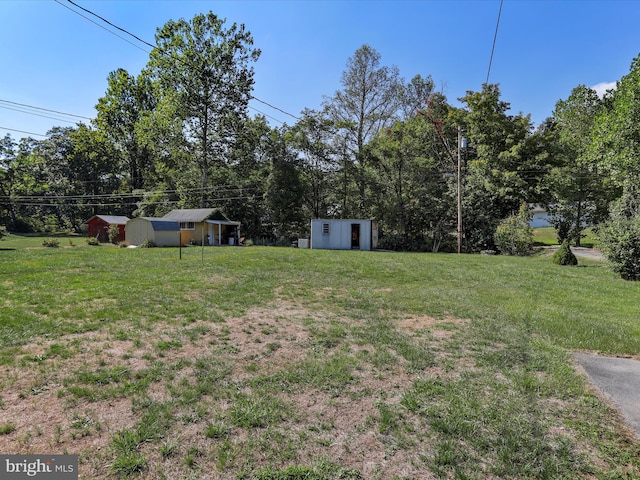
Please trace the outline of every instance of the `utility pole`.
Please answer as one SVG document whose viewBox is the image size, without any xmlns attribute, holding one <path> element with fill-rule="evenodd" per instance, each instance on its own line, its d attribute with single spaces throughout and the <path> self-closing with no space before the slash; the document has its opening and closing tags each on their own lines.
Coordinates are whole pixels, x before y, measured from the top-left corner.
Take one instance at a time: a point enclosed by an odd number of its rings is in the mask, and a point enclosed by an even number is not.
<svg viewBox="0 0 640 480">
<path fill-rule="evenodd" d="M 457 131 L 457 215 L 457 249 L 458 253 L 462 253 L 463 220 L 462 222 L 462 149 L 467 147 L 466 139 L 462 137 L 462 127 L 458 124 Z M 442 120 L 438 121 L 434 119 L 430 112 L 430 100 L 427 104 L 426 114 L 433 125 L 451 159 L 454 160 L 453 152 L 441 130 Z"/>
</svg>

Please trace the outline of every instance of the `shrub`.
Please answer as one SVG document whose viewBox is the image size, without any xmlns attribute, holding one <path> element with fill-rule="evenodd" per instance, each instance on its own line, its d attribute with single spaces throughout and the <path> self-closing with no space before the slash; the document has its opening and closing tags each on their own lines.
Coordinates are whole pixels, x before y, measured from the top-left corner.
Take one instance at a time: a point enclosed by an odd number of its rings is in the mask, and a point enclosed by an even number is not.
<svg viewBox="0 0 640 480">
<path fill-rule="evenodd" d="M 116 244 L 119 236 L 119 229 L 118 225 L 110 225 L 109 227 L 108 234 L 109 240 L 112 244 Z"/>
<path fill-rule="evenodd" d="M 3 237 L 8 235 L 8 233 L 5 226 L 0 225 L 0 239 L 4 238 Z"/>
<path fill-rule="evenodd" d="M 598 227 L 596 232 L 604 255 L 609 262 L 613 270 L 626 280 L 640 280 L 640 193 L 636 191 L 635 183 L 630 182 L 625 188 L 622 197 L 612 204 L 609 219 Z"/>
<path fill-rule="evenodd" d="M 45 239 L 44 241 L 43 239 L 42 245 L 49 248 L 58 248 L 59 246 L 59 241 L 56 239 Z"/>
<path fill-rule="evenodd" d="M 501 253 L 507 255 L 524 256 L 528 255 L 532 252 L 534 241 L 533 229 L 529 224 L 531 216 L 526 205 L 523 204 L 517 214 L 512 215 L 501 221 L 496 230 L 494 236 L 494 240 Z"/>
<path fill-rule="evenodd" d="M 625 280 L 640 280 L 640 216 L 636 216 L 631 218 L 626 218 L 622 216 L 612 217 L 612 218 L 598 227 L 598 235 L 604 256 L 610 262 L 611 268 Z"/>
<path fill-rule="evenodd" d="M 551 261 L 555 264 L 565 266 L 570 265 L 577 265 L 578 263 L 576 256 L 572 252 L 570 247 L 569 240 L 565 239 L 562 243 L 560 247 L 554 254 Z"/>
<path fill-rule="evenodd" d="M 139 248 L 152 248 L 156 247 L 155 243 L 154 242 L 147 239 L 146 238 L 139 246 Z"/>
<path fill-rule="evenodd" d="M 94 237 L 88 237 L 86 240 L 87 244 L 91 246 L 99 246 L 100 244 L 98 239 Z"/>
</svg>

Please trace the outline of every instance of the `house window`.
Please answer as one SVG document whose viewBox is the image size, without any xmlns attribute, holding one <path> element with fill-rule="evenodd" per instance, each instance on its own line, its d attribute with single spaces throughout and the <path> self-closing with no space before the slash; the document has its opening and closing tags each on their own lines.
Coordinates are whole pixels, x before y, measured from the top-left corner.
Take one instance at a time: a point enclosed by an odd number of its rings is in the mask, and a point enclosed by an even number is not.
<svg viewBox="0 0 640 480">
<path fill-rule="evenodd" d="M 193 222 L 180 222 L 180 229 L 183 230 L 195 230 L 195 223 Z"/>
<path fill-rule="evenodd" d="M 323 223 L 322 226 L 322 234 L 330 234 L 330 224 L 328 223 Z"/>
</svg>

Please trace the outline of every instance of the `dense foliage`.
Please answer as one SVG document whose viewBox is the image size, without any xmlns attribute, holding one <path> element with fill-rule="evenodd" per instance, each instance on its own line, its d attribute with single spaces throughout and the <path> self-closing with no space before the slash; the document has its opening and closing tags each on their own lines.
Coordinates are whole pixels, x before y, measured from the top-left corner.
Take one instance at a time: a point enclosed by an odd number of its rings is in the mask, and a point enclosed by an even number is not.
<svg viewBox="0 0 640 480">
<path fill-rule="evenodd" d="M 337 92 L 325 98 L 321 111 L 303 110 L 294 125 L 270 126 L 263 115 L 252 117 L 247 112 L 253 86 L 253 64 L 261 55 L 244 25 L 229 25 L 212 13 L 197 15 L 191 20 L 171 21 L 158 30 L 148 64 L 137 76 L 119 68 L 108 76 L 104 96 L 97 100 L 95 120 L 88 125 L 52 129 L 44 140 L 0 138 L 0 221 L 14 231 L 83 230 L 85 221 L 95 214 L 158 216 L 174 208 L 217 207 L 242 224 L 246 238 L 262 243 L 290 244 L 290 239 L 307 236 L 311 218 L 375 218 L 380 224 L 381 244 L 398 249 L 428 251 L 455 251 L 457 226 L 460 219 L 462 251 L 494 249 L 496 228 L 524 203 L 547 206 L 560 239 L 579 245 L 584 226 L 601 224 L 609 216 L 609 204 L 636 186 L 639 178 L 640 60 L 633 60 L 630 74 L 621 79 L 617 88 L 600 99 L 590 87 L 577 86 L 566 100 L 559 101 L 551 117 L 534 129 L 528 114 L 511 115 L 497 84 L 486 84 L 478 91 L 468 91 L 457 109 L 435 87 L 431 76 L 416 74 L 407 82 L 396 67 L 383 65 L 381 56 L 371 45 L 362 45 L 347 62 Z"/>
<path fill-rule="evenodd" d="M 532 252 L 534 240 L 533 230 L 530 224 L 531 216 L 526 205 L 524 203 L 517 214 L 512 214 L 501 222 L 498 226 L 495 233 L 494 238 L 497 247 L 502 254 L 517 256 L 524 256 L 528 255 Z"/>
<path fill-rule="evenodd" d="M 640 208 L 638 198 L 626 193 L 613 207 L 610 218 L 598 227 L 598 234 L 603 252 L 615 271 L 623 278 L 627 280 L 640 280 Z"/>
</svg>

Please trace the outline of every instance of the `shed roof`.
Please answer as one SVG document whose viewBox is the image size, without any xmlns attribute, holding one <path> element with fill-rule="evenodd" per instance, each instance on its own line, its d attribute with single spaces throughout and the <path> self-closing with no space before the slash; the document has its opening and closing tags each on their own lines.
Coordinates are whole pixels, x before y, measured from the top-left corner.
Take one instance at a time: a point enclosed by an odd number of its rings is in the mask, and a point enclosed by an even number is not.
<svg viewBox="0 0 640 480">
<path fill-rule="evenodd" d="M 223 220 L 229 220 L 217 208 L 204 208 L 200 209 L 179 209 L 173 210 L 165 215 L 162 219 L 173 220 L 179 222 L 203 222 L 208 219 Z"/>
<path fill-rule="evenodd" d="M 95 215 L 85 222 L 83 223 L 87 224 L 96 218 L 100 219 L 109 224 L 124 225 L 129 221 L 129 218 L 125 216 L 105 215 Z"/>
<path fill-rule="evenodd" d="M 312 219 L 312 223 L 317 223 L 321 222 L 328 223 L 332 222 L 335 223 L 343 222 L 347 223 L 360 222 L 373 222 L 376 220 L 370 219 L 363 219 L 365 218 L 359 219 L 354 218 L 344 219 L 328 219 L 319 218 L 315 219 Z"/>
<path fill-rule="evenodd" d="M 179 222 L 165 219 L 166 218 L 144 217 L 138 217 L 150 222 L 152 224 L 154 231 L 179 231 L 180 227 Z"/>
</svg>

